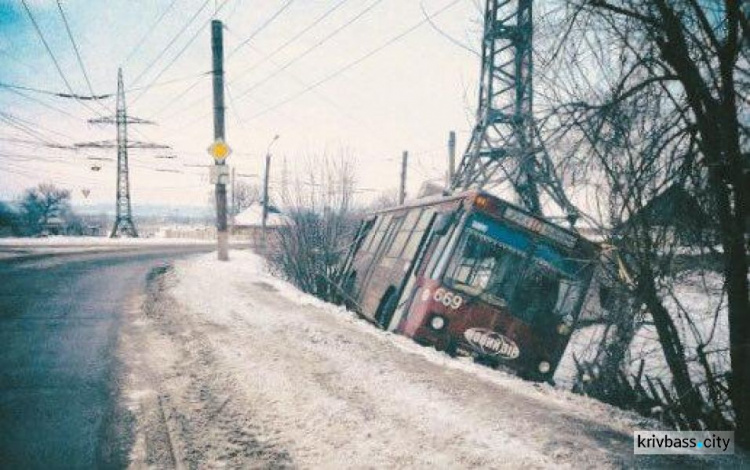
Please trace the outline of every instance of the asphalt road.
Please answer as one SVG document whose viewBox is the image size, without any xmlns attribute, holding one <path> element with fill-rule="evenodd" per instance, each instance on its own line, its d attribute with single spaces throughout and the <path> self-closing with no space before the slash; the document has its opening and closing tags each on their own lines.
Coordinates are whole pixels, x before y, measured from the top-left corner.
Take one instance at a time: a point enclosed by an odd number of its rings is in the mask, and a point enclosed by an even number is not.
<svg viewBox="0 0 750 470">
<path fill-rule="evenodd" d="M 105 253 L 53 256 L 41 258 L 0 262 L 0 468 L 118 468 L 126 464 L 127 423 L 117 405 L 118 399 L 116 346 L 124 312 L 137 306 L 137 298 L 145 289 L 147 275 L 152 269 L 189 254 L 208 251 L 207 247 L 173 247 L 156 249 L 146 248 L 124 253 Z"/>
</svg>

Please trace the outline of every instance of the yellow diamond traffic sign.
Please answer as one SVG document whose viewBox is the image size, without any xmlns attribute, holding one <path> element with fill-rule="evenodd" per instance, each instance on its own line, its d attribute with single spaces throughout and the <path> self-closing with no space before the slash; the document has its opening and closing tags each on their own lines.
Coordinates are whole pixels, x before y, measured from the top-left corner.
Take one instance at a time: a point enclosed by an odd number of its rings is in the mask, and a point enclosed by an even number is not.
<svg viewBox="0 0 750 470">
<path fill-rule="evenodd" d="M 217 139 L 208 147 L 207 151 L 214 159 L 218 161 L 222 161 L 229 156 L 232 152 L 231 148 L 221 139 Z"/>
</svg>

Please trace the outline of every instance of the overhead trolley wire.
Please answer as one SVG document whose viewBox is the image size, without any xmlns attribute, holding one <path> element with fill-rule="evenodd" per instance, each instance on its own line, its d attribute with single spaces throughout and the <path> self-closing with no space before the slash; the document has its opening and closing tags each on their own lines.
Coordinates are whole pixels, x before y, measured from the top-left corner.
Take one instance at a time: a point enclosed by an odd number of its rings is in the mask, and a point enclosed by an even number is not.
<svg viewBox="0 0 750 470">
<path fill-rule="evenodd" d="M 276 76 L 324 44 L 344 30 L 362 18 L 378 5 L 384 0 L 375 0 L 359 13 L 314 44 L 300 53 L 273 72 L 254 84 L 249 88 L 242 92 L 236 99 L 240 99 L 244 96 Z"/>
<path fill-rule="evenodd" d="M 239 44 L 227 55 L 226 60 L 229 61 L 239 50 L 246 45 L 253 39 L 262 31 L 272 23 L 296 0 L 287 0 L 287 2 L 280 8 L 270 17 L 258 28 L 248 37 Z"/>
<path fill-rule="evenodd" d="M 250 117 L 250 119 L 255 119 L 284 105 L 300 97 L 355 67 L 379 52 L 404 38 L 428 22 L 430 18 L 433 18 L 443 13 L 458 3 L 460 0 L 455 0 L 442 7 L 431 15 L 408 28 L 399 34 L 393 37 L 378 47 L 374 49 L 357 59 L 340 68 L 323 78 L 310 85 L 304 89 L 292 95 L 272 106 Z M 243 97 L 234 97 L 238 100 Z"/>
<path fill-rule="evenodd" d="M 213 19 L 209 19 L 198 28 L 195 33 L 184 46 L 172 59 L 154 78 L 150 84 L 145 87 L 141 93 L 130 103 L 133 104 L 136 102 L 146 93 L 147 93 L 156 82 L 187 50 L 198 37 L 204 29 Z M 216 14 L 223 9 L 228 4 L 230 0 L 223 0 L 221 4 L 216 11 Z"/>
<path fill-rule="evenodd" d="M 289 0 L 278 10 L 270 17 L 247 38 L 241 42 L 241 44 L 232 50 L 226 60 L 228 62 L 230 57 L 241 48 L 276 20 L 294 0 Z M 200 78 L 159 109 L 154 115 L 159 115 L 174 104 L 180 101 L 180 99 L 200 84 Z M 189 107 L 192 107 L 192 105 L 202 101 L 207 97 L 205 96 L 190 104 Z M 210 75 L 212 72 L 208 72 Z"/>
<path fill-rule="evenodd" d="M 383 0 L 376 0 L 356 15 L 311 46 L 280 67 L 277 67 L 276 70 L 240 93 L 235 100 L 239 100 L 261 85 L 288 68 L 296 62 L 304 57 L 327 42 L 335 36 L 359 20 L 372 10 L 374 7 L 383 2 Z M 205 97 L 194 101 L 183 108 L 180 112 L 183 112 L 202 102 Z M 205 113 L 192 120 L 189 125 L 204 117 Z M 236 77 L 229 81 L 230 85 L 234 83 L 241 77 Z"/>
<path fill-rule="evenodd" d="M 123 65 L 127 63 L 143 45 L 146 41 L 157 28 L 166 16 L 167 14 L 179 0 L 173 0 L 167 7 L 160 15 L 148 28 L 146 32 L 137 43 L 131 51 L 123 62 Z"/>
<path fill-rule="evenodd" d="M 211 0 L 205 0 L 200 7 L 182 27 L 177 34 L 173 36 L 169 42 L 161 51 L 131 83 L 135 86 L 154 66 L 188 28 L 195 22 L 198 17 L 204 10 Z"/>
<path fill-rule="evenodd" d="M 249 67 L 239 72 L 234 79 L 235 80 L 264 63 L 272 57 L 293 43 L 333 13 L 350 0 L 341 0 L 326 11 L 314 21 L 291 38 L 269 53 L 265 54 L 263 58 Z"/>
</svg>

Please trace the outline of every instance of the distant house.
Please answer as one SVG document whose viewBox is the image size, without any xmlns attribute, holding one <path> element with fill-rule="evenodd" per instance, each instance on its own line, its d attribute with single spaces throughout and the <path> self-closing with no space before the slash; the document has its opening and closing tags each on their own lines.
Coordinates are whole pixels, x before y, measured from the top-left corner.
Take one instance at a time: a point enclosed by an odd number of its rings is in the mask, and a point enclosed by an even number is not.
<svg viewBox="0 0 750 470">
<path fill-rule="evenodd" d="M 42 226 L 42 230 L 41 234 L 46 236 L 49 235 L 63 235 L 67 234 L 67 224 L 61 217 L 57 216 L 53 216 L 48 218 Z"/>
<path fill-rule="evenodd" d="M 707 242 L 714 243 L 716 239 L 716 221 L 709 215 L 696 198 L 683 188 L 678 186 L 672 186 L 650 200 L 641 210 L 622 225 L 616 232 L 625 232 L 635 226 L 649 226 L 656 232 L 664 234 L 681 245 L 693 245 L 697 242 L 705 243 Z"/>
<path fill-rule="evenodd" d="M 249 241 L 257 245 L 261 244 L 265 237 L 269 240 L 273 240 L 280 230 L 289 224 L 289 219 L 277 208 L 269 205 L 266 220 L 266 233 L 263 232 L 263 207 L 259 204 L 254 204 L 249 207 L 238 214 L 234 217 L 231 229 L 231 234 L 234 239 Z"/>
</svg>

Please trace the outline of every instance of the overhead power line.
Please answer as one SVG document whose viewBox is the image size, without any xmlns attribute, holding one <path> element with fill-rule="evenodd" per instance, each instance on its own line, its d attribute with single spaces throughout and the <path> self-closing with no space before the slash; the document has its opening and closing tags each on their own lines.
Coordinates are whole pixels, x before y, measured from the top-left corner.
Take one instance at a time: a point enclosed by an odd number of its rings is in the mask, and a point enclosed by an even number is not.
<svg viewBox="0 0 750 470">
<path fill-rule="evenodd" d="M 52 140 L 37 131 L 38 126 L 35 127 L 34 124 L 7 113 L 0 111 L 0 120 L 38 141 L 47 147 L 58 148 L 66 148 L 68 147 L 56 141 Z"/>
<path fill-rule="evenodd" d="M 58 107 L 54 106 L 32 96 L 26 94 L 13 88 L 9 88 L 10 92 L 21 97 L 25 99 L 36 103 L 46 108 L 57 112 L 75 120 L 83 119 L 79 116 L 76 116 Z"/>
<path fill-rule="evenodd" d="M 239 95 L 238 100 L 250 92 L 288 68 L 292 65 L 323 45 L 337 35 L 361 19 L 371 11 L 384 0 L 376 0 L 342 25 L 332 31 L 314 44 L 297 55 L 273 72 L 254 84 Z M 233 82 L 236 82 L 241 76 L 234 77 Z"/>
<path fill-rule="evenodd" d="M 318 48 L 368 14 L 374 7 L 383 2 L 383 0 L 375 0 L 356 15 L 340 26 L 336 28 L 331 32 L 280 67 L 276 68 L 276 70 L 240 93 L 236 98 L 238 100 L 245 96 L 295 63 L 313 51 Z M 183 112 L 202 102 L 206 98 L 204 97 L 190 103 L 179 112 Z M 241 78 L 242 74 L 229 81 L 229 84 L 234 84 Z M 203 116 L 199 116 L 201 119 Z"/>
<path fill-rule="evenodd" d="M 139 75 L 132 81 L 133 85 L 137 84 L 154 66 L 179 38 L 195 21 L 204 10 L 211 0 L 205 0 L 199 8 L 174 36 L 172 38 L 168 43 L 153 60 L 149 63 Z"/>
<path fill-rule="evenodd" d="M 59 12 L 64 24 L 66 32 L 74 50 L 77 60 L 79 66 L 83 75 L 89 91 L 92 97 L 96 96 L 88 74 L 78 47 L 71 30 L 69 23 L 65 14 L 60 0 L 57 0 L 57 4 Z"/>
<path fill-rule="evenodd" d="M 266 55 L 259 61 L 253 64 L 249 67 L 241 71 L 237 74 L 237 78 L 242 76 L 261 65 L 278 53 L 296 41 L 342 6 L 350 0 L 341 0 L 326 11 L 314 21 L 291 38 Z"/>
<path fill-rule="evenodd" d="M 195 32 L 195 33 L 184 46 L 172 59 L 154 78 L 150 84 L 145 87 L 137 97 L 130 103 L 133 104 L 139 100 L 156 82 L 187 50 L 198 37 L 200 34 L 211 21 L 211 18 L 210 18 L 200 26 Z M 216 10 L 217 15 L 229 2 L 231 0 L 223 0 Z"/>
<path fill-rule="evenodd" d="M 280 8 L 270 17 L 258 28 L 248 37 L 239 44 L 227 55 L 226 60 L 229 61 L 239 50 L 246 45 L 253 39 L 262 31 L 276 20 L 295 0 L 287 0 L 287 2 Z"/>
<path fill-rule="evenodd" d="M 247 38 L 228 55 L 227 60 L 243 46 L 249 43 L 249 41 L 255 37 L 279 17 L 294 0 L 289 0 L 269 18 Z M 176 103 L 177 103 L 187 94 L 200 84 L 200 79 L 198 79 L 175 97 L 160 108 L 154 115 L 159 115 Z M 205 96 L 195 101 L 192 103 L 201 102 L 208 96 Z M 342 4 L 349 0 L 345 0 L 338 5 Z"/>
<path fill-rule="evenodd" d="M 127 63 L 140 49 L 146 41 L 157 28 L 166 16 L 169 11 L 171 10 L 178 0 L 173 0 L 153 23 L 148 27 L 146 32 L 137 43 L 131 51 L 123 62 L 123 64 Z"/>
<path fill-rule="evenodd" d="M 72 94 L 63 92 L 58 92 L 26 86 L 0 82 L 0 88 L 4 88 L 28 91 L 62 98 L 71 98 L 77 100 L 95 100 L 106 99 L 115 95 L 111 94 L 89 95 Z"/>
<path fill-rule="evenodd" d="M 68 97 L 74 98 L 83 106 L 93 113 L 101 115 L 100 113 L 85 102 L 73 89 L 51 48 L 48 43 L 37 21 L 28 5 L 26 0 L 21 0 L 24 8 L 34 28 L 37 35 L 43 44 L 47 53 L 53 62 L 58 73 L 65 85 L 69 93 Z"/>
<path fill-rule="evenodd" d="M 440 15 L 458 3 L 460 0 L 454 0 L 423 19 L 387 41 L 378 47 L 342 67 L 298 92 L 252 116 L 250 119 L 255 119 L 284 105 L 300 97 L 333 79 L 360 64 L 379 52 L 404 38 L 419 28 L 427 23 L 430 19 Z M 242 97 L 236 97 L 237 101 Z"/>
<path fill-rule="evenodd" d="M 61 67 L 44 36 L 33 14 L 28 5 L 26 0 L 21 0 L 23 6 L 29 18 L 30 19 L 37 34 L 44 46 L 49 56 L 52 60 L 58 73 L 65 85 L 71 95 L 76 95 L 76 94 L 61 68 Z"/>
</svg>

